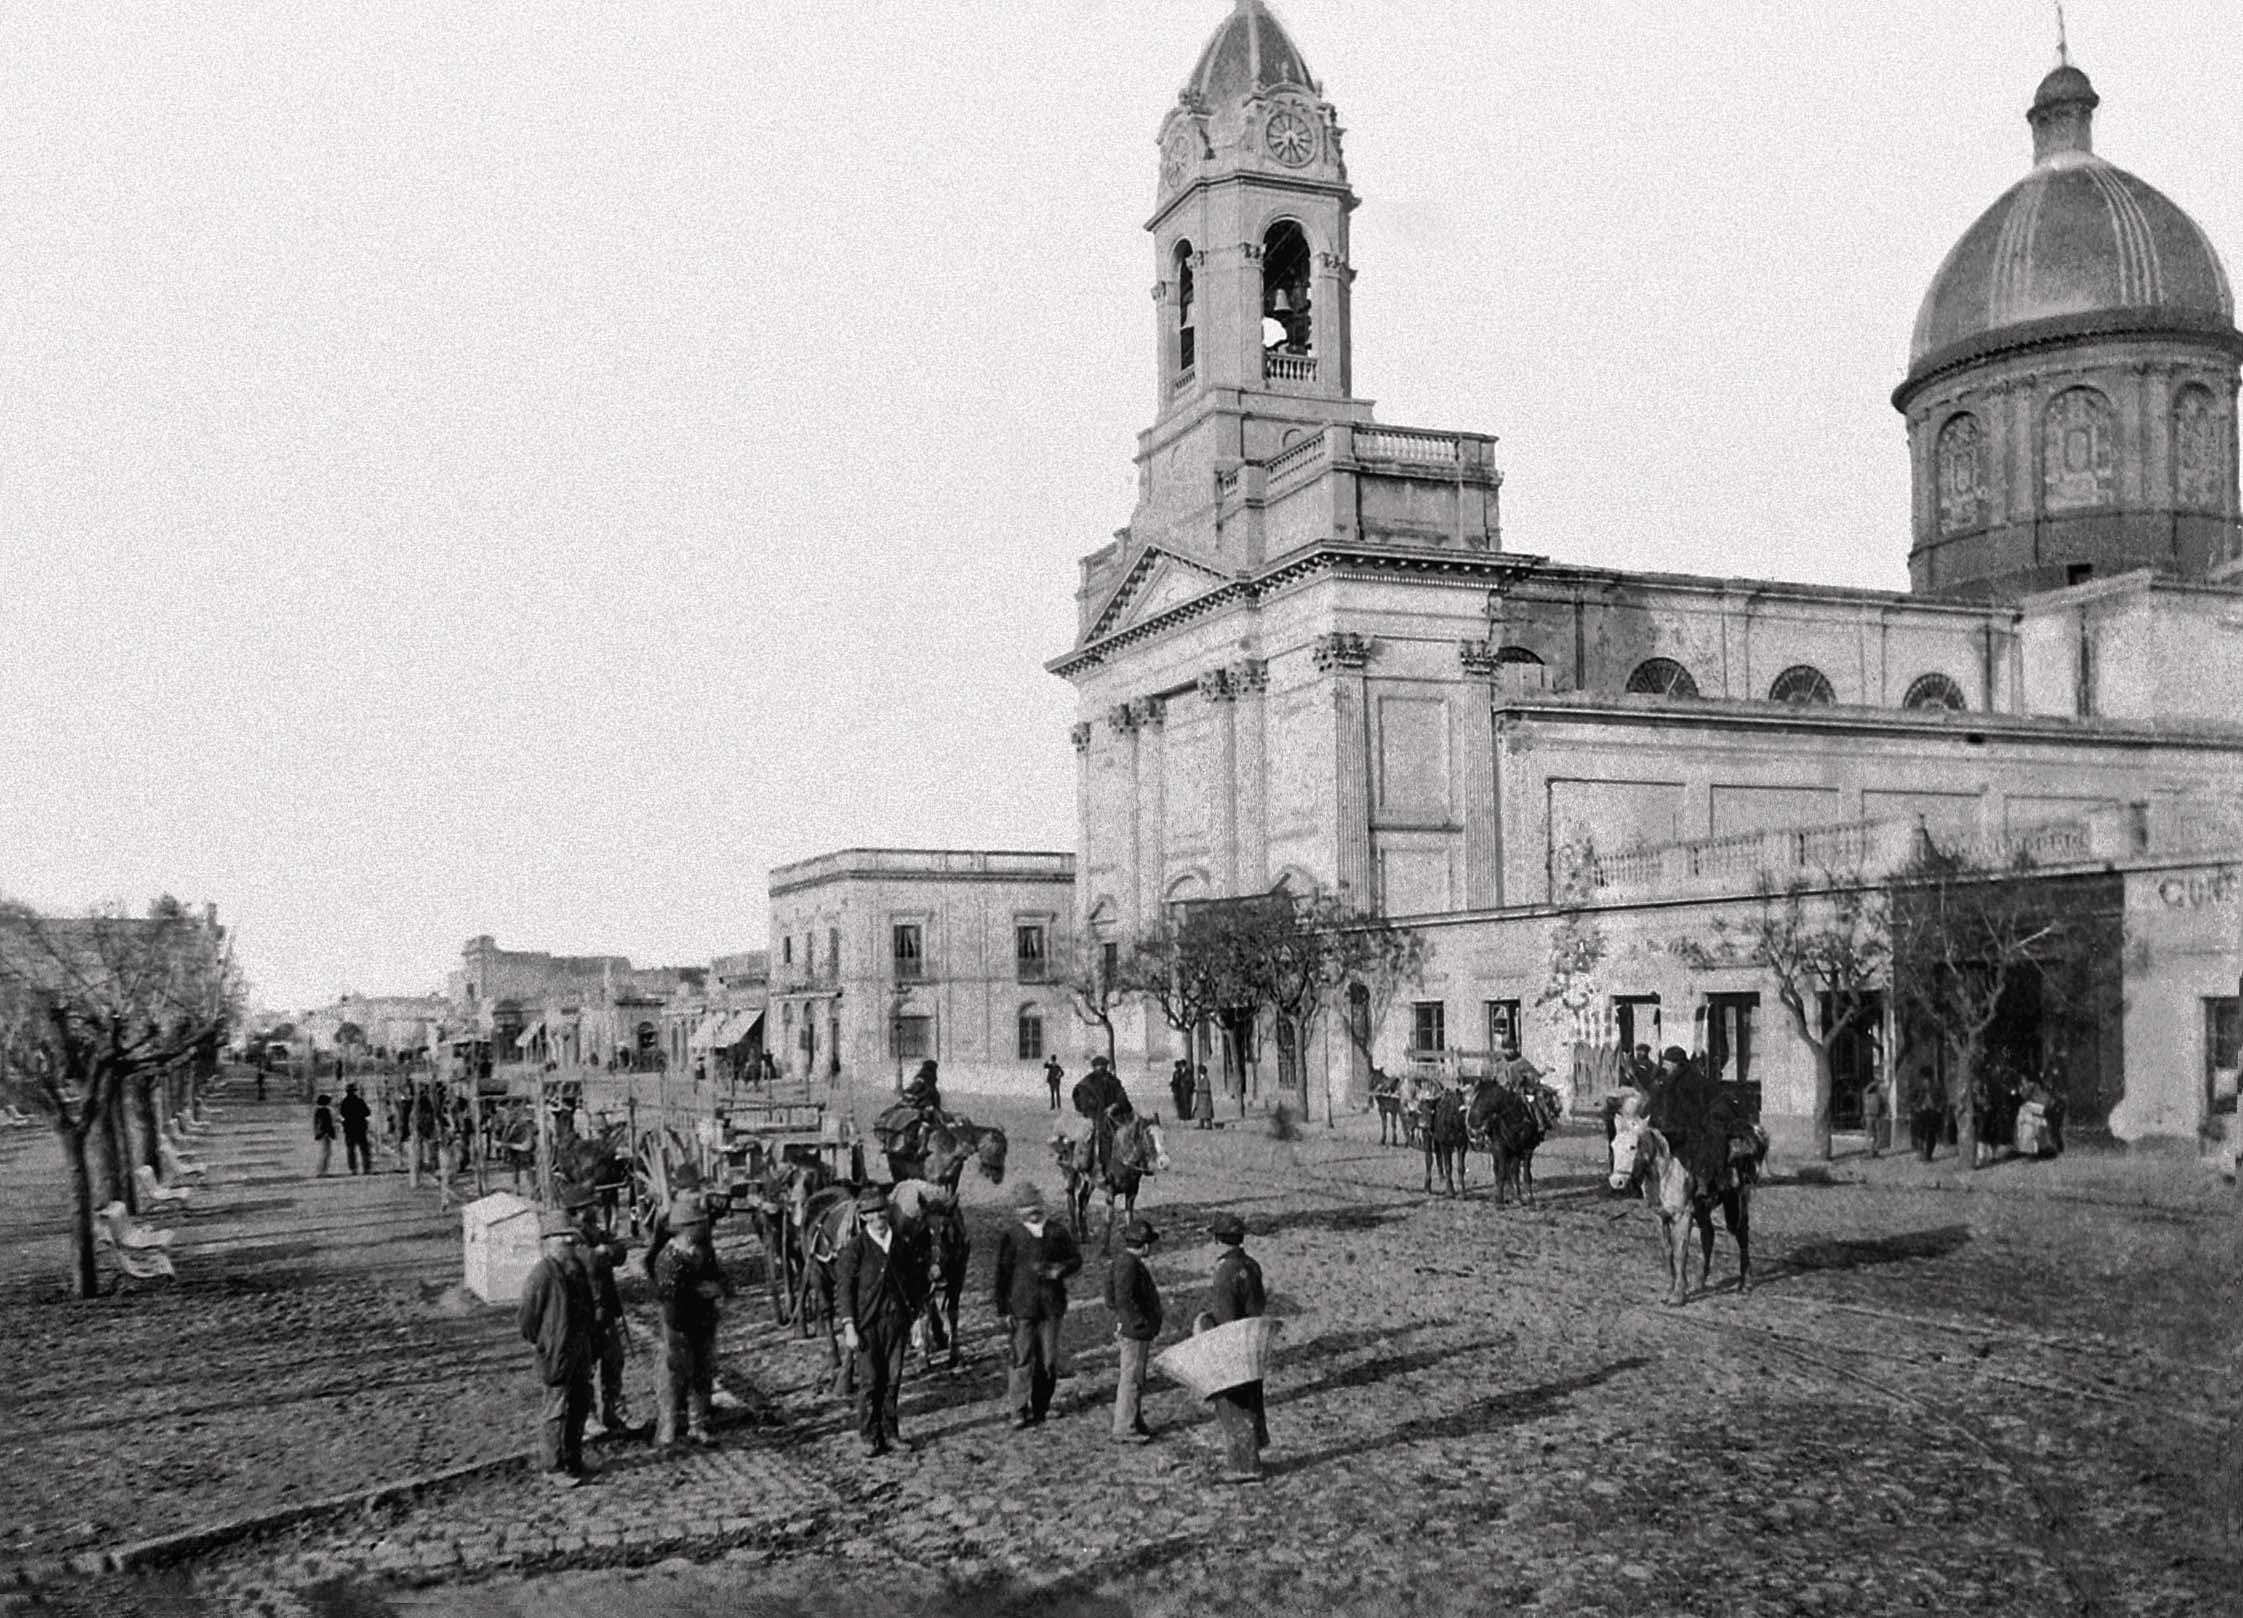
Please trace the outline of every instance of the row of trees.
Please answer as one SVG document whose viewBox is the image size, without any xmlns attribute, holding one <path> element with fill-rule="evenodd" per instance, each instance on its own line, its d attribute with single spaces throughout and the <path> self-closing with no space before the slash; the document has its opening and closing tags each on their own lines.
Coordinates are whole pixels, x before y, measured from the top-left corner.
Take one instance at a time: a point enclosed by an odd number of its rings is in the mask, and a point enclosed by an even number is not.
<svg viewBox="0 0 2243 1618">
<path fill-rule="evenodd" d="M 1401 989 L 1420 980 L 1425 952 L 1424 939 L 1375 912 L 1331 895 L 1301 897 L 1280 889 L 1267 894 L 1180 904 L 1131 940 L 1089 941 L 1068 982 L 1080 1020 L 1103 1031 L 1110 1059 L 1115 1054 L 1115 1013 L 1126 1001 L 1139 1000 L 1151 1006 L 1192 1050 L 1202 1028 L 1214 1027 L 1235 1050 L 1249 1047 L 1252 1029 L 1267 1016 L 1281 1050 L 1294 1053 L 1294 1075 L 1306 1105 L 1306 1055 L 1320 1026 L 1333 1015 L 1376 1074 L 1370 1042 Z M 1327 1124 L 1333 1120 L 1333 1085 L 1327 1072 L 1324 1101 Z"/>
<path fill-rule="evenodd" d="M 70 1184 L 76 1291 L 85 1298 L 98 1291 L 93 1210 L 108 1201 L 137 1202 L 132 1172 L 140 1165 L 161 1173 L 159 1101 L 173 1109 L 190 1104 L 197 1076 L 215 1071 L 219 1051 L 242 1006 L 242 982 L 224 931 L 208 909 L 198 914 L 167 895 L 138 917 L 116 909 L 68 919 L 40 916 L 21 904 L 0 901 L 0 1094 L 45 1118 L 62 1146 Z"/>
<path fill-rule="evenodd" d="M 2029 977 L 2052 989 L 2066 1016 L 2089 1027 L 2115 1010 L 2116 962 L 2122 939 L 2115 917 L 2038 874 L 2025 854 L 1995 866 L 1921 835 L 1909 865 L 1881 880 L 1856 872 L 1831 872 L 1761 892 L 1755 912 L 1741 922 L 1717 918 L 1706 937 L 1678 940 L 1675 951 L 1696 969 L 1752 967 L 1772 983 L 1793 1033 L 1813 1058 L 1813 1149 L 1830 1157 L 1834 1051 L 1855 1031 L 1880 1036 L 1884 998 L 1890 993 L 1917 1082 L 1954 1113 L 1964 1159 L 1976 1161 L 1975 1124 L 1991 1082 L 1992 1039 L 2006 999 Z"/>
</svg>

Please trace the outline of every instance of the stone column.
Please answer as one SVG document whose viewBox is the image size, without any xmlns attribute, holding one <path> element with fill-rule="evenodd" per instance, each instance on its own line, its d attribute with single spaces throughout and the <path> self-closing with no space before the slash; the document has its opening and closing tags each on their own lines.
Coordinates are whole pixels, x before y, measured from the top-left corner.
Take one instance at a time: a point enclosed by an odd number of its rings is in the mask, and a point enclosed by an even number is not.
<svg viewBox="0 0 2243 1618">
<path fill-rule="evenodd" d="M 1076 939 L 1087 939 L 1087 916 L 1097 896 L 1093 891 L 1092 871 L 1097 862 L 1091 818 L 1091 765 L 1089 750 L 1094 728 L 1089 721 L 1081 721 L 1070 727 L 1070 738 L 1076 759 L 1077 819 L 1077 879 L 1075 889 L 1076 904 L 1072 924 Z"/>
<path fill-rule="evenodd" d="M 1267 708 L 1267 663 L 1257 657 L 1231 665 L 1228 674 L 1235 701 L 1229 732 L 1234 753 L 1236 851 L 1233 879 L 1235 892 L 1260 892 L 1267 888 L 1268 798 L 1266 730 Z"/>
<path fill-rule="evenodd" d="M 1501 887 L 1492 710 L 1498 698 L 1500 670 L 1494 643 L 1501 631 L 1500 621 L 1492 621 L 1488 642 L 1459 642 L 1460 663 L 1469 681 L 1461 734 L 1457 738 L 1463 798 L 1463 904 L 1468 908 L 1485 908 L 1497 905 Z"/>
<path fill-rule="evenodd" d="M 1138 768 L 1144 806 L 1140 829 L 1140 888 L 1145 897 L 1144 915 L 1156 914 L 1165 897 L 1166 880 L 1165 769 L 1164 731 L 1165 701 L 1159 697 L 1148 697 L 1131 704 L 1139 716 Z"/>
<path fill-rule="evenodd" d="M 1335 780 L 1335 878 L 1338 891 L 1363 907 L 1378 904 L 1373 877 L 1370 825 L 1369 750 L 1367 696 L 1364 672 L 1372 648 L 1366 637 L 1348 632 L 1320 635 L 1311 648 L 1317 670 L 1332 675 L 1333 731 Z"/>
<path fill-rule="evenodd" d="M 1215 848 L 1214 877 L 1218 892 L 1226 895 L 1238 893 L 1238 820 L 1239 794 L 1235 689 L 1228 669 L 1213 669 L 1198 676 L 1198 691 L 1208 705 L 1216 731 L 1217 756 L 1214 771 Z"/>
<path fill-rule="evenodd" d="M 1123 752 L 1122 789 L 1125 799 L 1116 897 L 1127 913 L 1118 919 L 1126 933 L 1136 933 L 1150 916 L 1141 893 L 1139 845 L 1140 841 L 1140 812 L 1138 718 L 1134 703 L 1122 703 L 1110 709 L 1106 720 Z"/>
</svg>

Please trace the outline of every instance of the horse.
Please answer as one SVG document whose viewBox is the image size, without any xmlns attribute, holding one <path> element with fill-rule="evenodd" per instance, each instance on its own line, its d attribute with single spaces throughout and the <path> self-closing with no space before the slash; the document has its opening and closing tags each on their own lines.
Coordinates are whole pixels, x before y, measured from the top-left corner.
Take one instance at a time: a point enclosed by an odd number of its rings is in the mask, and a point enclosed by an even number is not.
<svg viewBox="0 0 2243 1618">
<path fill-rule="evenodd" d="M 1537 1085 L 1524 1094 L 1495 1079 L 1481 1082 L 1475 1090 L 1467 1115 L 1467 1139 L 1489 1151 L 1499 1208 L 1514 1194 L 1523 1205 L 1533 1203 L 1532 1156 L 1553 1126 L 1559 1108 L 1554 1095 Z"/>
<path fill-rule="evenodd" d="M 927 1113 L 919 1121 L 923 1128 L 915 1150 L 895 1136 L 882 1142 L 893 1182 L 920 1178 L 956 1191 L 965 1166 L 971 1160 L 989 1183 L 1002 1184 L 1006 1164 L 1007 1140 L 1002 1128 L 977 1125 L 964 1116 L 945 1113 Z"/>
<path fill-rule="evenodd" d="M 810 1196 L 833 1182 L 823 1162 L 773 1159 L 765 1163 L 761 1174 L 752 1182 L 743 1204 L 764 1253 L 768 1289 L 777 1325 L 785 1326 L 793 1318 L 792 1302 L 799 1293 L 804 1263 L 803 1232 Z"/>
<path fill-rule="evenodd" d="M 1425 1192 L 1430 1195 L 1433 1170 L 1437 1156 L 1447 1195 L 1458 1195 L 1466 1180 L 1468 1133 L 1464 1104 L 1455 1092 L 1444 1090 L 1419 1102 L 1421 1117 L 1419 1131 L 1425 1151 Z"/>
<path fill-rule="evenodd" d="M 1410 1137 L 1399 1077 L 1375 1071 L 1370 1093 L 1378 1114 L 1381 1131 L 1381 1145 L 1409 1145 Z"/>
<path fill-rule="evenodd" d="M 1170 1167 L 1158 1114 L 1140 1114 L 1118 1124 L 1104 1136 L 1095 1132 L 1080 1142 L 1056 1133 L 1051 1143 L 1064 1186 L 1073 1232 L 1079 1244 L 1086 1237 L 1088 1205 L 1094 1190 L 1102 1186 L 1107 1199 L 1102 1251 L 1110 1253 L 1117 1196 L 1122 1200 L 1124 1218 L 1133 1216 L 1143 1177 Z M 1107 1147 L 1103 1163 L 1098 1148 L 1102 1139 Z"/>
<path fill-rule="evenodd" d="M 971 1247 L 954 1190 L 920 1178 L 898 1182 L 890 1191 L 897 1240 L 928 1240 L 927 1297 L 911 1334 L 919 1346 L 922 1370 L 932 1369 L 935 1348 L 947 1347 L 950 1367 L 961 1363 L 958 1313 Z M 826 1382 L 845 1398 L 854 1392 L 854 1358 L 842 1352 L 837 1302 L 836 1260 L 858 1229 L 856 1199 L 861 1188 L 837 1183 L 809 1192 L 803 1206 L 802 1267 L 796 1316 L 800 1335 L 809 1336 L 814 1322 L 823 1327 L 831 1362 Z"/>
<path fill-rule="evenodd" d="M 1667 1303 L 1678 1306 L 1687 1301 L 1690 1226 L 1695 1225 L 1701 1237 L 1701 1283 L 1709 1286 L 1713 1242 L 1712 1208 L 1719 1203 L 1726 1226 L 1738 1247 L 1738 1292 L 1750 1292 L 1750 1192 L 1768 1150 L 1767 1135 L 1754 1125 L 1750 1137 L 1723 1137 L 1721 1163 L 1710 1173 L 1683 1160 L 1663 1132 L 1653 1127 L 1637 1102 L 1632 1101 L 1615 1121 L 1610 1182 L 1614 1190 L 1637 1189 L 1661 1221 L 1662 1244 L 1671 1270 Z"/>
</svg>

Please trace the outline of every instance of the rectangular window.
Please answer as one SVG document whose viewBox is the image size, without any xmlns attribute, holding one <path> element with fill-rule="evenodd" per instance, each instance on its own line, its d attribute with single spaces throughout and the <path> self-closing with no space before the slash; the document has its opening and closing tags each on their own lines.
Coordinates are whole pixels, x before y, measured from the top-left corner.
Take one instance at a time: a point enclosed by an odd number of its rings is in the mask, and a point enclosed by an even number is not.
<svg viewBox="0 0 2243 1618">
<path fill-rule="evenodd" d="M 1706 1005 L 1706 1064 L 1709 1075 L 1721 1082 L 1749 1083 L 1760 1000 L 1758 992 L 1707 995 Z"/>
<path fill-rule="evenodd" d="M 1043 982 L 1047 972 L 1046 953 L 1046 930 L 1042 923 L 1022 923 L 1016 925 L 1016 976 L 1018 981 L 1028 983 Z"/>
<path fill-rule="evenodd" d="M 1044 1026 L 1042 1016 L 1035 1009 L 1025 1009 L 1019 1014 L 1017 1047 L 1018 1059 L 1024 1061 L 1041 1060 L 1044 1054 Z"/>
<path fill-rule="evenodd" d="M 840 960 L 840 933 L 838 928 L 829 928 L 828 935 L 827 967 L 829 974 L 838 975 Z"/>
<path fill-rule="evenodd" d="M 1647 1046 L 1654 1060 L 1661 1049 L 1660 998 L 1656 995 L 1617 995 L 1612 1001 L 1617 1044 L 1622 1054 L 1632 1054 L 1638 1045 Z"/>
<path fill-rule="evenodd" d="M 2238 1109 L 2238 1069 L 2243 1066 L 2243 1000 L 2235 997 L 2205 998 L 2204 1003 L 2205 1060 L 2205 1095 L 2208 1114 L 2235 1114 Z"/>
<path fill-rule="evenodd" d="M 902 1059 L 922 1059 L 932 1054 L 932 1018 L 924 1015 L 904 1015 L 894 1018 L 891 1024 L 890 1056 Z"/>
<path fill-rule="evenodd" d="M 1508 1043 L 1519 1039 L 1522 1032 L 1520 1001 L 1514 999 L 1485 1001 L 1485 1029 L 1488 1052 L 1499 1056 Z"/>
<path fill-rule="evenodd" d="M 1413 1002 L 1411 1055 L 1436 1055 L 1445 1048 L 1445 1002 Z"/>
<path fill-rule="evenodd" d="M 1102 985 L 1112 985 L 1118 976 L 1119 948 L 1118 941 L 1103 941 L 1100 946 L 1100 968 Z"/>
<path fill-rule="evenodd" d="M 895 977 L 900 981 L 916 981 L 924 976 L 924 951 L 922 926 L 918 923 L 896 923 L 892 930 L 893 954 Z"/>
<path fill-rule="evenodd" d="M 782 964 L 792 965 L 794 957 L 792 934 L 783 936 L 782 941 Z"/>
</svg>

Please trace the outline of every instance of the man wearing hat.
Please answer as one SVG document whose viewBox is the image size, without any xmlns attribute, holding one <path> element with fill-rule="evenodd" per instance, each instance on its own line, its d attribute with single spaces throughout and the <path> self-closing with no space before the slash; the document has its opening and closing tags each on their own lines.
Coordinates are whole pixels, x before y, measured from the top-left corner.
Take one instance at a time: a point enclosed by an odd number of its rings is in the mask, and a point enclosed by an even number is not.
<svg viewBox="0 0 2243 1618">
<path fill-rule="evenodd" d="M 994 1301 L 1001 1325 L 1011 1337 L 1012 1357 L 1008 1392 L 1016 1430 L 1040 1423 L 1046 1418 L 1055 1386 L 1061 1328 L 1067 1304 L 1066 1280 L 1081 1268 L 1081 1254 L 1064 1225 L 1048 1224 L 1042 1192 L 1032 1184 L 1023 1186 L 1016 1199 L 1017 1225 L 1000 1236 L 996 1259 Z"/>
<path fill-rule="evenodd" d="M 1208 1314 L 1215 1325 L 1261 1316 L 1266 1310 L 1266 1294 L 1260 1265 L 1242 1249 L 1246 1229 L 1239 1215 L 1223 1211 L 1210 1220 L 1209 1231 L 1219 1245 L 1219 1254 L 1211 1279 Z M 1263 1476 L 1260 1452 L 1268 1443 L 1263 1382 L 1257 1379 L 1217 1394 L 1213 1400 L 1226 1447 L 1226 1482 L 1252 1482 Z"/>
<path fill-rule="evenodd" d="M 670 1237 L 654 1263 L 654 1290 L 663 1310 L 665 1356 L 661 1402 L 657 1414 L 657 1442 L 667 1448 L 676 1445 L 681 1417 L 687 1421 L 687 1438 L 696 1445 L 714 1443 L 709 1429 L 719 1299 L 730 1292 L 711 1241 L 710 1217 L 701 1194 L 686 1191 L 674 1198 L 668 1211 Z"/>
<path fill-rule="evenodd" d="M 542 1472 L 557 1484 L 570 1487 L 584 1480 L 582 1441 L 592 1402 L 595 1304 L 590 1280 L 575 1251 L 579 1240 L 576 1227 L 565 1212 L 545 1211 L 538 1216 L 543 1255 L 526 1280 L 518 1312 L 520 1334 L 533 1345 L 544 1391 L 536 1455 Z"/>
<path fill-rule="evenodd" d="M 858 1231 L 837 1256 L 835 1267 L 835 1304 L 847 1350 L 854 1356 L 861 1442 L 868 1457 L 886 1454 L 901 1440 L 898 1411 L 902 1371 L 911 1328 L 925 1304 L 929 1267 L 924 1237 L 896 1227 L 886 1192 L 869 1185 L 857 1197 Z"/>
<path fill-rule="evenodd" d="M 625 1251 L 623 1243 L 612 1241 L 603 1226 L 598 1196 L 588 1187 L 575 1187 L 564 1196 L 564 1207 L 574 1221 L 582 1244 L 579 1253 L 595 1299 L 594 1342 L 598 1368 L 598 1403 L 586 1436 L 598 1438 L 611 1432 L 628 1434 L 632 1428 L 625 1409 L 623 1377 L 626 1348 L 625 1316 L 615 1273 Z"/>
<path fill-rule="evenodd" d="M 1163 1313 L 1161 1297 L 1149 1268 L 1150 1251 L 1159 1232 L 1143 1217 L 1132 1217 L 1123 1229 L 1123 1253 L 1109 1268 L 1106 1299 L 1116 1318 L 1116 1334 L 1121 1350 L 1112 1429 L 1114 1442 L 1150 1443 L 1154 1436 L 1142 1416 L 1142 1395 L 1150 1349 L 1161 1328 Z"/>
</svg>

